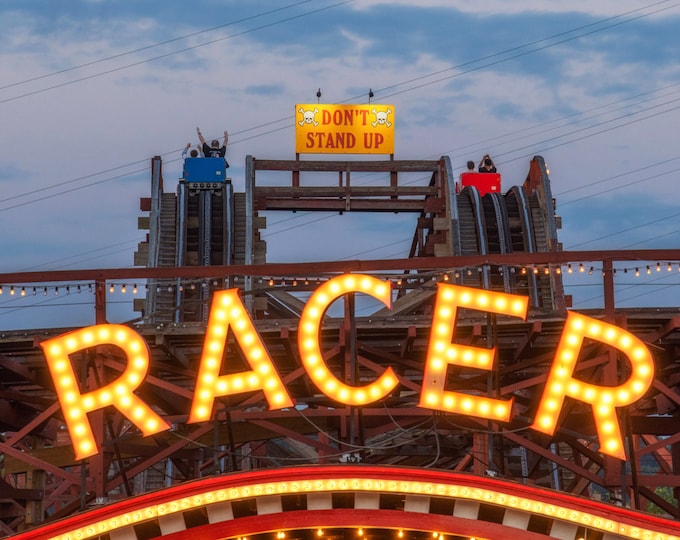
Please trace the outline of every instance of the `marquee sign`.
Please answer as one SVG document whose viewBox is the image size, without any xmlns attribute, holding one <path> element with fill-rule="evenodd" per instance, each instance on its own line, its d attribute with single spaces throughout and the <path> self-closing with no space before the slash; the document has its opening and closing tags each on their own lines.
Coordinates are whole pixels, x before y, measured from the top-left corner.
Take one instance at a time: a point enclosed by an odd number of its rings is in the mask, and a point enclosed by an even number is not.
<svg viewBox="0 0 680 540">
<path fill-rule="evenodd" d="M 394 154 L 394 105 L 363 105 L 298 104 L 296 104 L 295 109 L 296 153 L 382 154 Z"/>
<path fill-rule="evenodd" d="M 644 395 L 653 382 L 654 364 L 651 353 L 640 339 L 624 329 L 571 311 L 567 317 L 531 428 L 549 435 L 553 434 L 566 397 L 591 405 L 601 452 L 623 460 L 626 454 L 615 408 L 632 404 Z M 103 324 L 75 330 L 41 343 L 78 460 L 99 452 L 86 413 L 112 405 L 146 436 L 169 429 L 169 425 L 133 392 L 144 382 L 149 366 L 149 349 L 141 336 L 125 325 Z M 262 391 L 270 409 L 291 408 L 294 404 L 236 289 L 214 292 L 188 423 L 210 421 L 215 398 L 254 391 Z M 503 422 L 511 420 L 513 399 L 504 400 L 445 389 L 446 372 L 449 365 L 469 367 L 490 371 L 494 369 L 495 350 L 454 343 L 457 309 L 465 308 L 527 319 L 528 297 L 440 283 L 437 290 L 419 403 L 419 407 Z M 389 366 L 373 382 L 360 386 L 349 385 L 336 377 L 325 362 L 319 343 L 319 334 L 324 314 L 334 300 L 348 293 L 362 293 L 380 300 L 387 308 L 391 307 L 391 282 L 360 274 L 346 274 L 331 279 L 317 288 L 307 302 L 300 319 L 298 333 L 299 353 L 307 374 L 320 391 L 340 404 L 355 406 L 369 405 L 385 397 L 399 385 L 399 378 Z M 619 350 L 630 362 L 630 377 L 617 386 L 601 386 L 577 379 L 574 375 L 583 339 L 597 341 Z M 127 356 L 127 367 L 117 379 L 95 390 L 82 392 L 69 355 L 103 344 L 119 346 Z M 230 329 L 251 369 L 240 373 L 220 375 L 226 341 Z"/>
</svg>

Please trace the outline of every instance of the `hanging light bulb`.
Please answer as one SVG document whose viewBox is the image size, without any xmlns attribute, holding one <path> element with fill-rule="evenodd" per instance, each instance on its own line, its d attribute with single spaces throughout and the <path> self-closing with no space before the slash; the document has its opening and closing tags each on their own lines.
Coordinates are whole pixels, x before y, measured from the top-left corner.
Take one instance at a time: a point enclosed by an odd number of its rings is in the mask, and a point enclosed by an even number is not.
<svg viewBox="0 0 680 540">
<path fill-rule="evenodd" d="M 539 270 L 537 267 L 533 267 L 533 272 L 534 274 L 538 274 Z"/>
<path fill-rule="evenodd" d="M 647 265 L 646 268 L 646 274 L 651 274 L 651 270 L 649 265 Z"/>
<path fill-rule="evenodd" d="M 59 289 L 57 285 L 55 288 L 55 296 L 59 296 Z"/>
<path fill-rule="evenodd" d="M 656 271 L 659 272 L 660 272 L 661 269 L 660 264 L 658 261 L 656 264 Z"/>
<path fill-rule="evenodd" d="M 70 293 L 70 288 L 67 284 L 66 289 L 66 294 L 69 295 Z"/>
<path fill-rule="evenodd" d="M 47 294 L 47 287 L 44 287 L 43 295 L 46 296 Z"/>
<path fill-rule="evenodd" d="M 555 273 L 559 275 L 562 273 L 561 267 L 557 266 L 559 267 L 556 267 Z"/>
<path fill-rule="evenodd" d="M 588 273 L 590 275 L 594 274 L 593 273 L 593 267 L 591 266 Z"/>
<path fill-rule="evenodd" d="M 582 263 L 580 263 L 579 266 L 579 272 L 582 273 L 585 271 L 585 270 Z"/>
<path fill-rule="evenodd" d="M 570 274 L 573 272 L 571 264 L 568 264 L 567 272 Z"/>
<path fill-rule="evenodd" d="M 25 296 L 26 294 L 25 287 L 22 286 L 20 294 L 21 296 Z"/>
<path fill-rule="evenodd" d="M 671 272 L 672 270 L 672 266 L 670 262 L 668 262 L 667 269 L 668 272 Z"/>
<path fill-rule="evenodd" d="M 274 280 L 275 279 L 271 278 L 269 280 L 269 286 L 272 287 L 274 286 Z"/>
<path fill-rule="evenodd" d="M 11 286 L 10 289 L 10 295 L 14 295 L 15 294 L 14 287 L 15 286 Z"/>
<path fill-rule="evenodd" d="M 133 294 L 137 294 L 138 290 L 137 285 L 135 284 L 133 284 Z"/>
<path fill-rule="evenodd" d="M 114 284 L 112 283 L 109 288 L 109 292 L 112 293 L 114 293 L 115 289 Z"/>
<path fill-rule="evenodd" d="M 639 268 L 636 267 L 635 270 L 635 276 L 638 277 L 639 277 Z"/>
<path fill-rule="evenodd" d="M 121 293 L 126 293 L 126 284 L 123 284 L 121 288 Z"/>
<path fill-rule="evenodd" d="M 3 292 L 3 287 L 4 286 L 0 285 L 0 295 L 2 295 L 4 291 Z"/>
<path fill-rule="evenodd" d="M 77 286 L 77 293 L 80 294 L 82 292 L 81 287 L 81 286 L 79 283 Z"/>
<path fill-rule="evenodd" d="M 32 295 L 35 296 L 36 296 L 37 292 L 37 291 L 36 287 L 33 287 L 32 291 Z"/>
</svg>

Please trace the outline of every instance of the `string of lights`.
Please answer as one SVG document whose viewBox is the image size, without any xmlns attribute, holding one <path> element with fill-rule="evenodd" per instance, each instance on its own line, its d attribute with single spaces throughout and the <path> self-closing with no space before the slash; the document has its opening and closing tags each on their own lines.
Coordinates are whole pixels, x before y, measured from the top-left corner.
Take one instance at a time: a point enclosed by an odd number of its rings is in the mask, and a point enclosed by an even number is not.
<svg viewBox="0 0 680 540">
<path fill-rule="evenodd" d="M 221 288 L 225 286 L 242 288 L 246 278 L 242 276 L 221 277 L 215 276 L 210 278 L 165 278 L 139 284 L 127 281 L 40 283 L 19 284 L 5 283 L 0 285 L 0 296 L 36 296 L 80 294 L 84 292 L 94 293 L 97 286 L 104 286 L 109 294 L 130 294 L 135 295 L 148 292 L 150 288 L 155 287 L 156 291 L 181 292 L 203 288 Z M 579 263 L 532 265 L 494 265 L 468 266 L 443 269 L 430 272 L 386 274 L 377 274 L 383 279 L 392 283 L 393 288 L 411 288 L 430 282 L 445 282 L 462 279 L 485 272 L 501 274 L 509 273 L 520 276 L 535 275 L 603 275 L 606 271 L 603 266 Z M 252 290 L 243 291 L 247 294 L 266 288 L 312 290 L 332 277 L 332 273 L 315 276 L 296 276 L 284 275 L 255 277 Z M 612 270 L 612 274 L 638 277 L 655 274 L 680 274 L 680 261 L 637 262 L 633 265 L 615 266 Z"/>
</svg>

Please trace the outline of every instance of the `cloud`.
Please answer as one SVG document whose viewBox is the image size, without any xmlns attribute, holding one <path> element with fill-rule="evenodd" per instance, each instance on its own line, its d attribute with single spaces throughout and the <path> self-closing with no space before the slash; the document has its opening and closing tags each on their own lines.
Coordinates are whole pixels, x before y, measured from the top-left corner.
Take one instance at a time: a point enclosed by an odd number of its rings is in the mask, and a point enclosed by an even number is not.
<svg viewBox="0 0 680 540">
<path fill-rule="evenodd" d="M 563 14 L 580 13 L 595 16 L 613 16 L 621 13 L 640 9 L 640 3 L 634 0 L 608 0 L 596 2 L 591 2 L 587 0 L 576 0 L 569 2 L 537 2 L 533 0 L 522 0 L 510 2 L 503 0 L 487 0 L 475 2 L 470 2 L 463 0 L 422 0 L 418 2 L 418 7 L 422 9 L 430 9 L 435 8 L 452 10 L 484 16 L 505 15 L 513 15 L 529 13 L 552 14 Z M 412 6 L 413 2 L 409 0 L 357 0 L 350 5 L 355 9 L 384 9 L 397 6 Z"/>
</svg>

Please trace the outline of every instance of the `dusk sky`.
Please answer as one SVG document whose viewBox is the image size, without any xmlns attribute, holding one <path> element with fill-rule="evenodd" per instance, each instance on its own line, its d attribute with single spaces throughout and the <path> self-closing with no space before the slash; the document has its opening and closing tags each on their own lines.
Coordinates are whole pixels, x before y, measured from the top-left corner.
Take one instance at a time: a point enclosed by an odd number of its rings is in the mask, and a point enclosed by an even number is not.
<svg viewBox="0 0 680 540">
<path fill-rule="evenodd" d="M 503 190 L 524 182 L 532 156 L 541 154 L 549 166 L 552 189 L 563 224 L 559 237 L 565 250 L 668 248 L 680 247 L 680 197 L 676 194 L 680 168 L 677 129 L 680 119 L 680 1 L 555 1 L 369 0 L 245 1 L 199 0 L 195 2 L 76 0 L 0 0 L 0 15 L 5 29 L 0 47 L 0 210 L 3 226 L 0 272 L 131 267 L 135 249 L 146 233 L 137 229 L 140 197 L 149 197 L 151 156 L 162 155 L 166 191 L 175 191 L 181 168 L 180 152 L 187 142 L 196 143 L 196 126 L 210 139 L 230 131 L 229 174 L 237 191 L 242 191 L 245 155 L 266 159 L 294 159 L 294 104 L 315 102 L 320 87 L 322 103 L 367 103 L 369 87 L 375 95 L 371 102 L 395 106 L 395 159 L 434 159 L 448 154 L 458 175 L 468 160 L 490 153 L 503 177 Z M 407 257 L 416 217 L 405 215 L 365 216 L 300 214 L 268 214 L 268 262 L 286 262 Z M 639 280 L 621 277 L 616 302 L 623 306 L 680 305 L 680 274 L 676 269 Z M 59 326 L 41 313 L 59 315 L 62 299 L 45 298 L 41 312 L 6 293 L 0 299 L 0 328 L 28 328 L 39 324 Z M 582 277 L 571 284 L 577 308 L 600 305 L 599 279 Z M 87 324 L 76 317 L 60 316 L 61 324 Z"/>
</svg>

